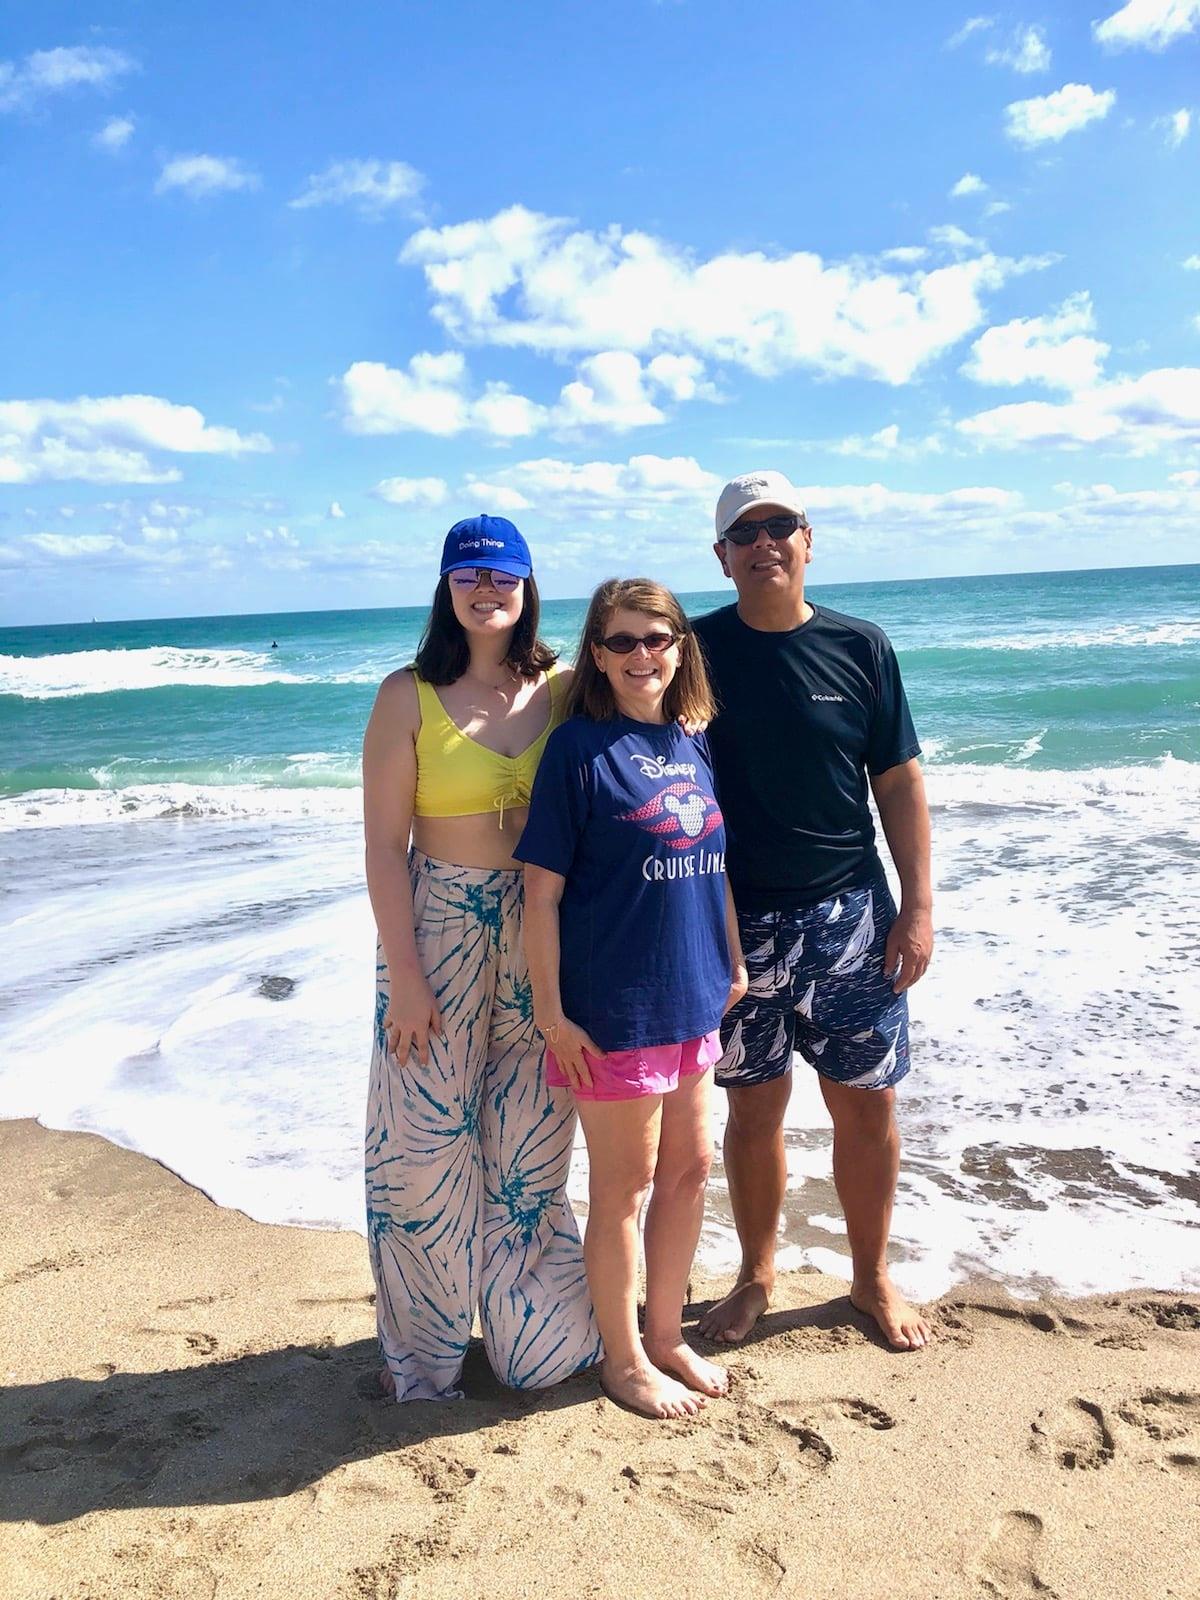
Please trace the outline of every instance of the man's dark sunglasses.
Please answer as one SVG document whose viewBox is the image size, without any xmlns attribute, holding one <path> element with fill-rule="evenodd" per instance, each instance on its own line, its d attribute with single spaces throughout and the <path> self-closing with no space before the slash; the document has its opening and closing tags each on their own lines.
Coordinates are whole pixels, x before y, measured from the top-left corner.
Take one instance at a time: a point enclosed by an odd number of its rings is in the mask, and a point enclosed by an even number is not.
<svg viewBox="0 0 1200 1600">
<path fill-rule="evenodd" d="M 790 536 L 800 528 L 807 528 L 807 523 L 792 515 L 777 515 L 761 521 L 741 522 L 730 527 L 722 536 L 724 540 L 739 546 L 750 546 L 756 541 L 760 532 L 765 530 L 772 540 L 780 541 Z"/>
<path fill-rule="evenodd" d="M 625 632 L 615 633 L 598 641 L 603 647 L 619 655 L 630 655 L 639 644 L 643 644 L 649 653 L 658 654 L 677 642 L 678 636 L 672 633 L 656 631 L 644 636 L 638 636 Z"/>
</svg>

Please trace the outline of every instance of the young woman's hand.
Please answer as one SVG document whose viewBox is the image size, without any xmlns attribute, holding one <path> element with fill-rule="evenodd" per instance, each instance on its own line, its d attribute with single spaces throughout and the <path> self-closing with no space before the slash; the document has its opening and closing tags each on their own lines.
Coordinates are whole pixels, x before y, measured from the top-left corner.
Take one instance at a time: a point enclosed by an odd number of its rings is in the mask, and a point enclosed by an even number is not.
<svg viewBox="0 0 1200 1600">
<path fill-rule="evenodd" d="M 686 719 L 681 716 L 676 720 L 688 737 L 694 737 L 698 734 L 705 732 L 709 725 L 707 721 Z"/>
<path fill-rule="evenodd" d="M 537 1026 L 547 1046 L 554 1055 L 571 1088 L 592 1088 L 592 1077 L 584 1052 L 596 1057 L 605 1054 L 583 1029 L 564 1017 L 553 1023 Z"/>
<path fill-rule="evenodd" d="M 389 1003 L 383 1022 L 390 1052 L 400 1061 L 406 1060 L 411 1046 L 422 1065 L 428 1064 L 430 1035 L 444 1037 L 443 1023 L 438 1005 L 428 982 L 420 973 L 392 976 Z"/>
<path fill-rule="evenodd" d="M 726 1014 L 747 993 L 749 984 L 747 968 L 743 960 L 734 963 L 732 968 L 730 990 L 725 1006 Z"/>
</svg>

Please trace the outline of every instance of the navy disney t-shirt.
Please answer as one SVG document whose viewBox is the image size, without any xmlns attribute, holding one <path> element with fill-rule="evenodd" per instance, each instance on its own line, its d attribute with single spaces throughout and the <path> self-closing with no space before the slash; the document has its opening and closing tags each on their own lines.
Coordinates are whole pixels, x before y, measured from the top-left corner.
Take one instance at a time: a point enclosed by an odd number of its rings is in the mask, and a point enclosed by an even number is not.
<svg viewBox="0 0 1200 1600">
<path fill-rule="evenodd" d="M 703 1035 L 718 1027 L 729 991 L 730 968 L 725 916 L 725 835 L 721 812 L 715 799 L 710 755 L 704 735 L 688 736 L 677 723 L 659 727 L 618 716 L 604 722 L 574 716 L 551 733 L 534 782 L 527 825 L 514 856 L 561 875 L 566 881 L 560 905 L 560 988 L 565 1016 L 585 1029 L 605 1052 L 676 1043 Z"/>
</svg>

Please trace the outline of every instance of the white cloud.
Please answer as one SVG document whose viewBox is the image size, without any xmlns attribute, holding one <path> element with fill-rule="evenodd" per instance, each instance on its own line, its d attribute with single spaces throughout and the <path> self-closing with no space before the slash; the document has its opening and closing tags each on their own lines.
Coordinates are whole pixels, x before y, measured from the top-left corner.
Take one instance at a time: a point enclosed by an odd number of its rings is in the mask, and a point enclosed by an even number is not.
<svg viewBox="0 0 1200 1600">
<path fill-rule="evenodd" d="M 1147 455 L 1163 448 L 1200 445 L 1200 367 L 1158 368 L 1135 378 L 1119 378 L 1082 391 L 1061 402 L 1031 401 L 997 407 L 959 421 L 956 425 L 961 434 L 977 444 L 999 448 L 1034 447 L 1078 448 L 1100 446 Z"/>
<path fill-rule="evenodd" d="M 1182 264 L 1185 270 L 1194 271 L 1200 271 L 1200 253 L 1187 257 Z"/>
<path fill-rule="evenodd" d="M 1093 33 L 1099 43 L 1112 47 L 1141 46 L 1154 50 L 1162 50 L 1177 39 L 1191 33 L 1200 21 L 1200 0 L 1130 0 L 1127 4 L 1102 21 L 1093 23 Z"/>
<path fill-rule="evenodd" d="M 397 505 L 436 506 L 445 502 L 449 492 L 448 484 L 439 477 L 416 478 L 393 477 L 382 480 L 373 491 L 376 497 L 388 503 Z"/>
<path fill-rule="evenodd" d="M 946 224 L 930 228 L 927 235 L 934 244 L 958 254 L 973 250 L 980 250 L 984 248 L 983 242 L 955 224 Z"/>
<path fill-rule="evenodd" d="M 125 147 L 135 131 L 135 119 L 131 116 L 110 118 L 93 137 L 92 143 L 95 147 L 111 153 L 117 152 Z"/>
<path fill-rule="evenodd" d="M 988 52 L 986 58 L 989 63 L 1008 66 L 1022 75 L 1048 70 L 1051 62 L 1051 53 L 1042 30 L 1035 26 L 1030 26 L 1018 31 L 1010 45 L 1002 49 L 993 49 Z"/>
<path fill-rule="evenodd" d="M 482 508 L 491 513 L 518 512 L 531 509 L 532 503 L 518 490 L 508 486 L 483 481 L 469 476 L 460 493 L 462 497 L 471 499 Z"/>
<path fill-rule="evenodd" d="M 981 295 L 1037 263 L 1002 260 L 989 253 L 922 271 L 900 273 L 861 258 L 829 263 L 810 251 L 778 256 L 732 252 L 699 261 L 669 242 L 614 226 L 600 232 L 573 229 L 569 222 L 514 206 L 488 219 L 417 231 L 402 252 L 401 261 L 422 267 L 434 301 L 432 314 L 459 341 L 531 348 L 549 353 L 627 351 L 641 355 L 665 353 L 736 363 L 766 377 L 800 366 L 835 375 L 859 375 L 899 384 L 974 329 L 983 318 Z"/>
<path fill-rule="evenodd" d="M 260 434 L 243 436 L 234 429 L 207 424 L 200 410 L 144 394 L 93 398 L 83 397 L 67 402 L 44 400 L 0 402 L 0 483 L 24 483 L 48 480 L 75 479 L 99 483 L 165 483 L 179 480 L 178 468 L 155 465 L 147 452 L 238 455 L 271 450 L 270 441 Z"/>
<path fill-rule="evenodd" d="M 883 251 L 881 259 L 905 265 L 911 265 L 925 260 L 931 254 L 925 246 L 899 246 Z"/>
<path fill-rule="evenodd" d="M 556 406 L 543 406 L 495 381 L 472 398 L 466 360 L 459 351 L 436 354 L 426 352 L 413 356 L 406 371 L 375 362 L 356 362 L 339 381 L 346 428 L 357 433 L 391 433 L 410 430 L 450 437 L 471 429 L 500 440 L 524 437 L 544 429 L 567 433 L 596 426 L 617 433 L 667 420 L 657 400 L 716 399 L 715 391 L 704 377 L 703 364 L 695 357 L 663 354 L 645 364 L 629 351 L 603 351 L 580 362 L 577 378 L 562 387 Z"/>
<path fill-rule="evenodd" d="M 867 485 L 834 486 L 804 486 L 801 491 L 809 515 L 814 521 L 868 523 L 899 519 L 913 521 L 925 528 L 928 519 L 937 519 L 944 525 L 955 526 L 984 514 L 1011 511 L 1024 503 L 1020 492 L 989 486 L 969 487 L 938 493 L 926 493 L 893 490 L 877 482 Z"/>
<path fill-rule="evenodd" d="M 326 515 L 328 520 L 344 520 L 347 515 L 340 503 L 335 500 L 329 506 Z"/>
<path fill-rule="evenodd" d="M 947 39 L 945 47 L 949 49 L 957 48 L 976 33 L 987 30 L 994 26 L 996 20 L 994 16 L 977 15 L 969 18 Z"/>
<path fill-rule="evenodd" d="M 1115 91 L 1107 90 L 1099 93 L 1086 84 L 1069 83 L 1049 95 L 1011 103 L 1006 108 L 1006 134 L 1017 143 L 1029 148 L 1045 142 L 1062 140 L 1066 135 L 1106 116 L 1116 101 Z"/>
<path fill-rule="evenodd" d="M 1043 317 L 1021 318 L 988 329 L 973 345 L 971 356 L 960 370 L 978 383 L 1013 386 L 1031 381 L 1074 392 L 1091 386 L 1099 380 L 1101 368 L 1110 346 L 1090 336 L 1096 325 L 1090 297 L 1086 291 L 1067 298 L 1057 310 Z"/>
<path fill-rule="evenodd" d="M 176 157 L 164 163 L 155 186 L 155 192 L 160 194 L 177 189 L 192 198 L 202 198 L 215 193 L 254 189 L 260 186 L 260 179 L 235 159 L 200 154 Z"/>
<path fill-rule="evenodd" d="M 45 96 L 81 87 L 104 89 L 122 76 L 134 70 L 137 64 L 122 52 L 106 47 L 74 46 L 33 52 L 21 62 L 0 61 L 0 111 L 27 109 Z"/>
<path fill-rule="evenodd" d="M 387 209 L 398 206 L 413 207 L 426 181 L 416 169 L 404 162 L 367 159 L 333 162 L 320 173 L 311 174 L 302 193 L 288 203 L 291 208 L 304 209 L 327 204 L 352 203 L 369 216 L 381 216 Z"/>
<path fill-rule="evenodd" d="M 993 200 L 986 205 L 983 212 L 983 218 L 988 219 L 1006 213 L 1012 209 L 1011 203 L 999 200 Z"/>
<path fill-rule="evenodd" d="M 637 355 L 623 351 L 608 351 L 592 356 L 580 364 L 580 378 L 562 388 L 559 414 L 563 427 L 601 425 L 617 431 L 664 421 L 666 416 L 653 402 L 646 387 L 641 361 Z"/>
<path fill-rule="evenodd" d="M 1180 147 L 1190 133 L 1192 114 L 1189 109 L 1184 108 L 1155 120 L 1155 126 L 1163 131 L 1166 144 L 1169 148 L 1176 149 Z"/>
<path fill-rule="evenodd" d="M 951 198 L 960 198 L 982 193 L 986 191 L 989 186 L 976 174 L 967 172 L 955 183 L 949 193 Z"/>
<path fill-rule="evenodd" d="M 466 393 L 468 377 L 465 359 L 457 350 L 436 354 L 424 351 L 412 357 L 405 371 L 378 362 L 356 361 L 338 381 L 346 429 L 354 433 L 383 434 L 414 430 L 450 438 L 474 426 L 490 432 L 497 421 L 503 425 L 503 437 L 533 432 L 538 420 L 538 408 L 500 386 L 491 386 L 491 400 L 515 402 L 506 414 L 494 405 L 479 409 L 480 402 L 471 400 Z"/>
<path fill-rule="evenodd" d="M 824 450 L 837 455 L 881 459 L 914 459 L 918 456 L 941 453 L 944 447 L 941 437 L 936 434 L 913 440 L 903 439 L 899 424 L 890 424 L 867 436 L 852 435 L 832 443 L 828 441 L 804 441 L 806 447 Z"/>
<path fill-rule="evenodd" d="M 631 456 L 626 462 L 598 461 L 574 463 L 555 458 L 528 459 L 493 475 L 495 486 L 515 490 L 533 503 L 552 504 L 558 512 L 607 508 L 633 510 L 651 507 L 710 505 L 719 491 L 722 480 L 690 457 L 663 457 L 647 454 Z"/>
</svg>

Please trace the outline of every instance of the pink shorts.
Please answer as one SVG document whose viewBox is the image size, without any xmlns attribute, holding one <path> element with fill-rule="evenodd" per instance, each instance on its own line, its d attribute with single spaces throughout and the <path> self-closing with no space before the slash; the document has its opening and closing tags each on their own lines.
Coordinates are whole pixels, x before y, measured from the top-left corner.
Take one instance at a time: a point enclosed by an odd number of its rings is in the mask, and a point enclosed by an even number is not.
<svg viewBox="0 0 1200 1600">
<path fill-rule="evenodd" d="M 650 1095 L 661 1095 L 675 1091 L 681 1078 L 701 1075 L 714 1065 L 722 1055 L 719 1031 L 715 1030 L 705 1035 L 674 1044 L 631 1049 L 598 1056 L 583 1052 L 592 1076 L 592 1088 L 572 1088 L 576 1098 L 584 1100 L 625 1100 Z M 572 1087 L 551 1050 L 546 1050 L 547 1081 L 553 1087 Z"/>
</svg>

